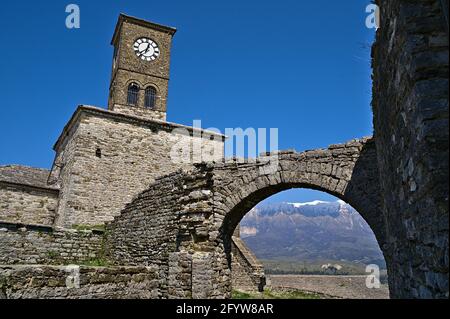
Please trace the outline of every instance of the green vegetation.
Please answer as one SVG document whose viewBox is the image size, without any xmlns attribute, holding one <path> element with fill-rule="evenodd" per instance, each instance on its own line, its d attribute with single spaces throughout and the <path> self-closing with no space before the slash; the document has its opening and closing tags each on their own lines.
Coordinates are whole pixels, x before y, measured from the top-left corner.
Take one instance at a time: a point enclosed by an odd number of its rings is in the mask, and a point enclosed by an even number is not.
<svg viewBox="0 0 450 319">
<path fill-rule="evenodd" d="M 263 293 L 251 292 L 242 292 L 235 289 L 232 293 L 232 299 L 323 299 L 324 297 L 318 294 L 306 292 L 298 290 L 280 290 L 278 291 L 270 289 L 265 289 Z"/>
<path fill-rule="evenodd" d="M 94 267 L 106 267 L 110 265 L 108 261 L 106 259 L 102 258 L 94 258 L 96 259 L 92 259 L 78 263 L 83 266 Z"/>
<path fill-rule="evenodd" d="M 233 290 L 232 295 L 232 299 L 255 299 L 257 298 L 252 298 L 252 296 L 256 296 L 256 294 L 252 294 L 244 292 L 239 291 L 237 290 Z"/>
<path fill-rule="evenodd" d="M 106 250 L 106 242 L 107 232 L 104 225 L 101 225 L 103 228 L 104 233 L 102 239 L 100 248 L 97 254 L 97 257 L 84 262 L 83 263 L 84 266 L 101 267 L 105 267 L 110 266 L 110 263 L 107 257 Z M 93 227 L 97 227 L 99 226 L 95 226 Z"/>
<path fill-rule="evenodd" d="M 49 259 L 50 259 L 54 260 L 58 258 L 59 254 L 57 252 L 53 251 L 48 251 L 48 255 Z"/>
</svg>

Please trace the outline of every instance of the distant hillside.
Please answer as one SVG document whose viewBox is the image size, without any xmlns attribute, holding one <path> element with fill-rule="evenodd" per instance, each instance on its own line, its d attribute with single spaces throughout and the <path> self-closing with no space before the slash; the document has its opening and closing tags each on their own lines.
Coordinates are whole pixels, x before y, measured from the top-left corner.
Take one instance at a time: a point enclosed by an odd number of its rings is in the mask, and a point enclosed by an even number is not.
<svg viewBox="0 0 450 319">
<path fill-rule="evenodd" d="M 276 261 L 311 262 L 334 261 L 369 264 L 377 264 L 385 268 L 384 258 L 373 233 L 363 218 L 350 206 L 340 201 L 336 202 L 326 202 L 317 201 L 309 203 L 295 203 L 261 204 L 250 211 L 241 222 L 241 237 L 260 259 Z"/>
</svg>

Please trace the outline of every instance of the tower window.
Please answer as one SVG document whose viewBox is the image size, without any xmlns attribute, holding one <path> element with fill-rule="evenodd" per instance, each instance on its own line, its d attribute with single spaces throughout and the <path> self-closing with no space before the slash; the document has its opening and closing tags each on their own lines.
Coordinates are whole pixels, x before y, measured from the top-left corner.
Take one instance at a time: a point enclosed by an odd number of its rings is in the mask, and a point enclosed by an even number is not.
<svg viewBox="0 0 450 319">
<path fill-rule="evenodd" d="M 127 102 L 128 105 L 136 106 L 138 103 L 139 90 L 140 90 L 139 86 L 135 83 L 131 83 L 128 87 Z"/>
<path fill-rule="evenodd" d="M 147 87 L 145 91 L 145 107 L 148 108 L 155 108 L 156 102 L 156 89 L 153 87 Z"/>
</svg>

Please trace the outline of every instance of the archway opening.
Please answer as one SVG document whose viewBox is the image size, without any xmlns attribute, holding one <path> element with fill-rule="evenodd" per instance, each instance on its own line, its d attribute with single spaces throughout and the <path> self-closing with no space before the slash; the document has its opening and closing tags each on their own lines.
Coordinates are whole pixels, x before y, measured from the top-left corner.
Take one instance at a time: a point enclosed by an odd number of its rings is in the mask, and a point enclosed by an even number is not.
<svg viewBox="0 0 450 319">
<path fill-rule="evenodd" d="M 330 297 L 367 299 L 368 298 L 389 298 L 386 263 L 375 234 L 362 215 L 346 201 L 323 191 L 301 188 L 286 190 L 281 188 L 262 191 L 243 202 L 230 213 L 229 227 L 224 234 L 224 243 L 232 274 L 232 287 L 235 295 L 247 294 L 259 290 L 270 297 L 326 298 Z"/>
</svg>

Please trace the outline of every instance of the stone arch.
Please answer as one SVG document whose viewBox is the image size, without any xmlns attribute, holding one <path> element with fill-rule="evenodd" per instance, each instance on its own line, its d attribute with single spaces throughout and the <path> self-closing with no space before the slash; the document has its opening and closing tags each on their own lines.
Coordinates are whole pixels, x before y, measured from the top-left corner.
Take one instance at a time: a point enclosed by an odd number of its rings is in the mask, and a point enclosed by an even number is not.
<svg viewBox="0 0 450 319">
<path fill-rule="evenodd" d="M 136 79 L 128 79 L 125 84 L 124 88 L 127 89 L 130 84 L 134 83 L 138 84 L 138 85 L 141 90 L 144 86 L 142 82 Z"/>
<path fill-rule="evenodd" d="M 385 243 L 385 225 L 381 207 L 375 144 L 370 137 L 339 145 L 333 145 L 326 149 L 298 153 L 291 151 L 265 155 L 255 161 L 243 163 L 226 161 L 222 163 L 203 163 L 156 180 L 147 190 L 136 197 L 108 227 L 108 255 L 118 263 L 151 265 L 156 263 L 166 279 L 170 297 L 215 298 L 229 297 L 231 293 L 230 241 L 234 228 L 245 214 L 258 202 L 285 189 L 302 187 L 325 191 L 345 201 L 357 209 L 373 230 L 388 263 L 390 254 Z"/>
<path fill-rule="evenodd" d="M 385 243 L 385 226 L 381 206 L 375 145 L 371 139 L 364 139 L 341 145 L 335 145 L 326 150 L 309 151 L 304 153 L 282 152 L 277 156 L 279 161 L 276 171 L 261 175 L 267 165 L 262 163 L 251 165 L 227 165 L 217 168 L 220 182 L 214 188 L 214 200 L 216 213 L 220 214 L 223 220 L 218 230 L 219 234 L 218 239 L 224 246 L 230 266 L 231 235 L 246 213 L 257 204 L 267 198 L 282 191 L 295 188 L 306 188 L 326 192 L 348 203 L 356 209 L 367 222 L 372 229 L 382 250 Z"/>
</svg>

